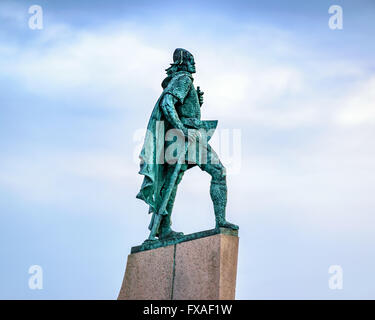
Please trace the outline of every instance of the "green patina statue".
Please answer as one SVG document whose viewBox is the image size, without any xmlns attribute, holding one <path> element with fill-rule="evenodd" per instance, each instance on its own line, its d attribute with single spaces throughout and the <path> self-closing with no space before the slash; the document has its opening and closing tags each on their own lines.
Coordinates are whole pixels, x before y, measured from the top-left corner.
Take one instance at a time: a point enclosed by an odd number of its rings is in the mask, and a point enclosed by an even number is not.
<svg viewBox="0 0 375 320">
<path fill-rule="evenodd" d="M 216 228 L 227 228 L 238 231 L 238 226 L 226 221 L 225 217 L 227 198 L 226 172 L 216 153 L 208 143 L 217 125 L 217 121 L 202 121 L 200 109 L 203 103 L 203 93 L 199 88 L 195 89 L 192 74 L 196 72 L 194 58 L 190 52 L 184 49 L 179 48 L 174 51 L 171 67 L 167 69 L 167 76 L 162 83 L 163 91 L 154 108 L 149 121 L 145 141 L 140 156 L 141 161 L 139 173 L 145 177 L 137 198 L 144 200 L 149 206 L 149 213 L 153 213 L 149 228 L 151 232 L 148 241 L 157 240 L 173 239 L 185 236 L 181 232 L 176 232 L 171 229 L 171 216 L 178 186 L 185 171 L 197 165 L 211 176 L 210 194 L 213 203 L 216 223 Z"/>
</svg>

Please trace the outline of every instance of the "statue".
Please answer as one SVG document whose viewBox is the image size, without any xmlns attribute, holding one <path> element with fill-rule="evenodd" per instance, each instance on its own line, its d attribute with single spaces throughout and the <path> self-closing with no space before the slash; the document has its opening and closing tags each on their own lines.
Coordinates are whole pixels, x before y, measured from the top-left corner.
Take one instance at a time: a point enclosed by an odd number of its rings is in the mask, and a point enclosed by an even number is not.
<svg viewBox="0 0 375 320">
<path fill-rule="evenodd" d="M 210 194 L 213 204 L 216 224 L 216 228 L 226 228 L 238 230 L 238 226 L 226 221 L 227 186 L 225 168 L 220 161 L 217 154 L 208 143 L 217 125 L 217 121 L 202 121 L 200 109 L 203 103 L 203 93 L 198 86 L 195 90 L 192 74 L 196 72 L 194 58 L 190 52 L 184 49 L 179 48 L 174 51 L 172 65 L 166 70 L 167 76 L 162 83 L 163 91 L 154 108 L 149 121 L 145 141 L 140 156 L 141 161 L 139 173 L 145 177 L 137 197 L 149 204 L 149 213 L 153 213 L 149 227 L 150 231 L 149 241 L 184 237 L 183 232 L 176 232 L 171 229 L 171 216 L 178 186 L 183 176 L 185 171 L 197 165 L 211 176 Z"/>
</svg>

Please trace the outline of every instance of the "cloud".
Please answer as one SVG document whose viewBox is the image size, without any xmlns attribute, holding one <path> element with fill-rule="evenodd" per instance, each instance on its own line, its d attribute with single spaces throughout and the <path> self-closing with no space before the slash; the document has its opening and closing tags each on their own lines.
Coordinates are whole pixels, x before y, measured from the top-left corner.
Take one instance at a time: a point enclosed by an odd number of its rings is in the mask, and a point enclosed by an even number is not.
<svg viewBox="0 0 375 320">
<path fill-rule="evenodd" d="M 66 265 L 75 265 L 67 271 L 72 282 L 65 286 L 58 271 L 45 297 L 65 297 L 74 291 L 78 297 L 87 294 L 80 289 L 92 280 L 85 276 L 87 268 L 104 261 L 114 262 L 96 266 L 95 270 L 104 270 L 100 276 L 108 287 L 106 297 L 110 297 L 115 286 L 121 283 L 126 254 L 130 246 L 141 243 L 147 236 L 147 206 L 134 197 L 143 181 L 132 153 L 136 143 L 132 138 L 134 127 L 145 126 L 154 103 L 161 91 L 160 84 L 174 48 L 183 46 L 195 53 L 198 71 L 194 80 L 206 94 L 201 116 L 207 119 L 219 119 L 219 127 L 215 137 L 219 139 L 222 129 L 240 129 L 242 136 L 242 155 L 239 174 L 228 175 L 228 219 L 240 225 L 241 247 L 239 265 L 239 296 L 249 298 L 248 286 L 255 288 L 251 297 L 297 297 L 302 294 L 315 297 L 326 297 L 326 270 L 331 261 L 344 265 L 345 269 L 363 274 L 363 268 L 370 271 L 373 260 L 370 254 L 373 244 L 375 151 L 370 106 L 373 89 L 371 70 L 363 59 L 338 59 L 336 55 L 345 56 L 345 47 L 337 48 L 336 40 L 342 36 L 349 48 L 348 33 L 314 32 L 315 42 L 306 33 L 307 25 L 299 24 L 288 33 L 281 29 L 285 19 L 275 28 L 269 26 L 274 17 L 252 12 L 258 18 L 249 27 L 247 17 L 218 15 L 214 18 L 200 6 L 191 3 L 193 14 L 182 20 L 159 5 L 150 9 L 152 16 L 137 14 L 134 23 L 114 22 L 110 12 L 103 12 L 90 3 L 90 14 L 75 3 L 71 8 L 64 2 L 68 15 L 62 15 L 59 5 L 55 17 L 51 3 L 44 30 L 36 33 L 28 30 L 18 38 L 5 27 L 2 32 L 7 34 L 0 42 L 0 63 L 2 138 L 0 165 L 1 212 L 5 252 L 19 254 L 2 268 L 17 279 L 15 267 L 24 265 L 28 259 L 42 261 L 50 271 L 63 259 Z M 214 227 L 213 209 L 209 194 L 210 177 L 196 168 L 186 173 L 180 185 L 173 216 L 173 227 L 186 233 Z M 23 294 L 23 282 L 16 291 L 11 276 L 9 281 L 3 285 L 6 297 L 10 288 L 16 298 Z M 358 286 L 345 294 L 356 296 L 368 279 L 364 276 L 350 279 Z M 27 29 L 27 19 L 20 18 L 13 23 Z M 329 38 L 335 54 L 330 56 L 325 42 Z M 71 12 L 76 17 L 75 26 L 69 24 Z M 89 25 L 81 20 L 83 16 L 96 24 Z M 108 269 L 112 277 L 114 287 L 108 281 Z M 295 279 L 311 279 L 298 285 Z M 134 14 L 130 7 L 126 19 Z M 100 282 L 97 291 L 103 292 Z"/>
<path fill-rule="evenodd" d="M 344 126 L 372 125 L 375 124 L 375 76 L 372 77 L 364 81 L 348 94 L 343 101 L 343 107 L 338 114 L 336 118 L 337 123 Z"/>
<path fill-rule="evenodd" d="M 262 154 L 275 146 L 275 142 L 261 141 L 263 148 L 251 143 L 243 134 L 240 174 L 229 175 L 233 185 L 242 186 L 244 181 L 249 181 L 249 188 L 237 191 L 236 211 L 240 211 L 249 190 L 260 196 L 252 204 L 256 209 L 268 204 L 268 195 L 274 195 L 273 202 L 305 212 L 301 216 L 295 215 L 292 219 L 310 219 L 320 226 L 328 216 L 333 222 L 340 213 L 334 208 L 344 193 L 346 197 L 355 189 L 343 189 L 340 183 L 343 171 L 351 185 L 360 190 L 361 185 L 354 174 L 366 159 L 373 159 L 372 155 L 362 154 L 368 139 L 360 148 L 353 143 L 364 138 L 358 131 L 349 136 L 341 134 L 334 125 L 362 124 L 373 120 L 372 105 L 375 82 L 372 78 L 350 93 L 340 92 L 343 86 L 338 75 L 353 82 L 365 75 L 361 64 L 351 61 L 348 68 L 343 68 L 345 61 L 334 62 L 329 58 L 324 60 L 311 54 L 311 62 L 297 63 L 290 58 L 297 48 L 290 43 L 290 35 L 270 28 L 246 28 L 238 33 L 235 38 L 196 39 L 180 28 L 175 28 L 171 38 L 166 41 L 164 36 L 145 27 L 140 31 L 129 24 L 118 23 L 89 30 L 76 29 L 63 23 L 49 26 L 30 45 L 21 46 L 0 43 L 1 68 L 5 76 L 18 80 L 25 90 L 46 98 L 58 100 L 66 95 L 86 101 L 86 107 L 113 107 L 132 110 L 131 117 L 139 117 L 146 124 L 146 118 L 161 91 L 160 82 L 171 59 L 170 41 L 183 37 L 188 45 L 196 49 L 197 71 L 195 82 L 205 93 L 205 103 L 202 108 L 203 118 L 219 119 L 222 124 L 216 135 L 218 139 L 223 128 L 265 127 L 260 133 L 272 129 L 281 131 L 329 126 L 333 130 L 321 131 L 320 136 L 306 137 L 304 144 L 295 146 L 294 153 Z M 48 151 L 38 162 L 26 162 L 21 157 L 9 158 L 0 177 L 3 185 L 32 201 L 58 201 L 62 198 L 69 199 L 76 188 L 70 188 L 71 181 L 84 184 L 87 179 L 96 184 L 115 185 L 121 188 L 138 189 L 141 177 L 137 176 L 138 166 L 133 160 L 132 152 L 126 155 L 113 150 L 104 156 L 88 148 L 77 154 L 68 150 L 58 155 Z M 205 185 L 196 186 L 194 178 L 183 187 L 208 202 Z M 352 161 L 352 166 L 347 163 L 335 165 L 343 155 Z M 353 142 L 352 149 L 340 143 L 342 138 Z M 348 157 L 355 149 L 361 157 Z M 362 193 L 364 202 L 372 206 L 367 197 Z M 263 39 L 276 38 L 271 44 Z M 319 82 L 330 82 L 329 88 Z M 345 202 L 348 207 L 354 207 L 354 203 Z M 229 159 L 222 160 L 230 168 Z M 345 104 L 333 103 L 346 99 Z M 372 169 L 371 163 L 366 163 L 368 170 Z M 340 94 L 332 97 L 332 90 Z M 126 149 L 133 151 L 134 144 Z M 347 211 L 349 222 L 352 213 Z M 293 131 L 296 136 L 302 133 Z M 63 107 L 57 103 L 54 107 Z M 295 173 L 300 168 L 300 174 Z M 307 203 L 310 209 L 304 207 Z"/>
<path fill-rule="evenodd" d="M 90 151 L 82 152 L 65 152 L 53 153 L 44 151 L 37 154 L 5 155 L 1 158 L 0 184 L 3 188 L 23 201 L 41 205 L 58 205 L 71 206 L 79 199 L 85 199 L 93 189 L 100 190 L 101 199 L 115 201 L 114 193 L 123 193 L 119 190 L 136 190 L 140 181 L 140 177 L 137 181 L 137 165 L 132 163 L 123 155 L 119 153 L 103 153 Z M 99 198 L 96 203 L 102 202 Z M 122 195 L 116 198 L 121 199 Z"/>
<path fill-rule="evenodd" d="M 89 97 L 93 100 L 98 99 L 103 102 L 103 100 L 110 106 L 123 107 L 131 94 L 142 97 L 141 91 L 147 89 L 154 89 L 158 83 L 159 68 L 167 60 L 166 55 L 162 50 L 150 47 L 138 40 L 136 36 L 126 31 L 112 32 L 80 32 L 66 41 L 52 41 L 47 48 L 43 44 L 60 31 L 47 29 L 49 33 L 43 36 L 38 46 L 29 48 L 25 50 L 19 50 L 17 55 L 9 55 L 3 61 L 1 68 L 8 77 L 17 79 L 29 91 L 39 96 L 50 97 L 56 97 L 70 95 L 81 97 Z M 10 47 L 9 51 L 16 51 Z M 65 32 L 63 27 L 61 32 Z"/>
<path fill-rule="evenodd" d="M 132 24 L 116 23 L 89 30 L 79 30 L 64 24 L 48 25 L 27 47 L 0 43 L 0 66 L 3 77 L 17 80 L 26 90 L 38 96 L 55 100 L 68 97 L 77 101 L 82 100 L 81 106 L 109 107 L 134 109 L 135 104 L 138 109 L 149 112 L 161 91 L 160 83 L 165 75 L 164 70 L 171 61 L 170 43 L 165 42 L 165 36 L 158 33 L 154 34 L 146 26 L 139 31 Z M 234 39 L 221 38 L 197 40 L 181 28 L 176 28 L 170 39 L 183 38 L 187 44 L 197 49 L 196 57 L 198 69 L 195 84 L 200 86 L 206 92 L 203 110 L 203 117 L 224 119 L 229 126 L 240 126 L 246 123 L 253 123 L 279 128 L 301 127 L 319 122 L 320 113 L 326 112 L 320 102 L 325 91 L 316 92 L 321 88 L 313 83 L 322 78 L 330 75 L 311 74 L 308 65 L 297 65 L 284 57 L 294 49 L 285 33 L 269 28 L 246 28 L 238 33 Z M 265 46 L 264 39 L 277 38 L 274 44 Z M 320 68 L 325 69 L 323 63 Z"/>
</svg>

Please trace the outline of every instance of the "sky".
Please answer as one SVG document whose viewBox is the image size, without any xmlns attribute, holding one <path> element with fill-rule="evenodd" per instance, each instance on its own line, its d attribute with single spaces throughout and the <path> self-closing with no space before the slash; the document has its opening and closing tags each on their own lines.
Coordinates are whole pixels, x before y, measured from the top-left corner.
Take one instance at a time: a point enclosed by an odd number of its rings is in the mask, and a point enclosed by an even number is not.
<svg viewBox="0 0 375 320">
<path fill-rule="evenodd" d="M 375 3 L 371 1 L 203 1 L 116 1 L 1 0 L 0 9 L 0 299 L 116 299 L 121 285 L 130 248 L 143 242 L 148 235 L 148 207 L 135 197 L 142 183 L 137 157 L 150 113 L 161 92 L 161 84 L 175 48 L 184 47 L 194 54 L 197 71 L 194 82 L 205 92 L 201 118 L 220 120 L 212 143 L 228 170 L 228 219 L 240 226 L 240 239 L 236 299 L 375 299 L 375 232 L 375 199 L 373 195 L 375 184 L 375 64 L 374 59 Z M 214 228 L 214 215 L 209 193 L 210 176 L 195 168 L 186 173 L 180 185 L 173 214 L 173 229 L 189 233 Z M 43 8 L 43 29 L 29 29 L 29 7 L 36 4 Z M 43 271 L 43 290 L 32 290 L 29 286 L 29 267 L 39 265 Z M 331 15 L 328 10 L 331 5 L 340 5 L 343 11 L 343 29 L 331 29 L 328 23 Z M 329 267 L 335 265 L 343 271 L 343 288 L 334 290 L 329 288 Z"/>
</svg>

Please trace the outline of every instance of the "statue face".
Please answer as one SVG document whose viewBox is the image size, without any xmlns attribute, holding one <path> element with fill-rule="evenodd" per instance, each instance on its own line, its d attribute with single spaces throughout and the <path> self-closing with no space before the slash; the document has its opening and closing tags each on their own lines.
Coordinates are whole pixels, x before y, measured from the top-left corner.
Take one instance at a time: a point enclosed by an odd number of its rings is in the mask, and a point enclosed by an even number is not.
<svg viewBox="0 0 375 320">
<path fill-rule="evenodd" d="M 187 62 L 187 71 L 191 73 L 195 73 L 196 71 L 194 57 L 192 56 L 190 56 Z"/>
</svg>

